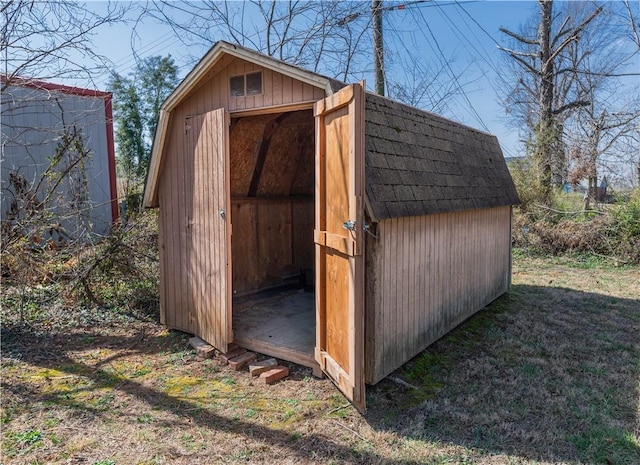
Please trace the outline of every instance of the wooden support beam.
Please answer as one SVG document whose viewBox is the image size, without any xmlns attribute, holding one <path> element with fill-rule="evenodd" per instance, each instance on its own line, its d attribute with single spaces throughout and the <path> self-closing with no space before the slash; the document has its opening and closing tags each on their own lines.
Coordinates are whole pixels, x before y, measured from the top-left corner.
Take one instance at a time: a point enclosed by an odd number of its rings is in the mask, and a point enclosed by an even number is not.
<svg viewBox="0 0 640 465">
<path fill-rule="evenodd" d="M 260 180 L 273 135 L 280 124 L 291 113 L 281 113 L 275 118 L 267 123 L 265 126 L 262 139 L 258 153 L 254 170 L 248 193 L 248 197 L 255 197 L 259 186 Z"/>
</svg>

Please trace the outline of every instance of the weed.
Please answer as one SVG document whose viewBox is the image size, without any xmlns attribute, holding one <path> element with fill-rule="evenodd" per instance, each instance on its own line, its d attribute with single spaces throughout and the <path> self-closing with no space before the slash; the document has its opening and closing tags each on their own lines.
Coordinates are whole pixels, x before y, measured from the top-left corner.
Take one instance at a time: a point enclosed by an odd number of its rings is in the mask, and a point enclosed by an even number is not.
<svg viewBox="0 0 640 465">
<path fill-rule="evenodd" d="M 530 378 L 536 377 L 535 376 L 538 370 L 537 369 L 536 365 L 529 363 L 525 363 L 522 367 L 522 371 L 524 375 Z"/>
<path fill-rule="evenodd" d="M 173 364 L 184 364 L 191 358 L 193 354 L 190 350 L 185 350 L 177 352 L 171 354 L 169 358 L 169 362 Z"/>
<path fill-rule="evenodd" d="M 26 432 L 20 433 L 15 434 L 14 439 L 18 441 L 22 445 L 26 446 L 33 445 L 42 441 L 43 436 L 41 432 L 37 430 L 27 430 Z"/>
<path fill-rule="evenodd" d="M 115 398 L 115 394 L 107 394 L 102 396 L 101 396 L 95 404 L 97 409 L 104 410 L 109 409 L 111 405 Z"/>
<path fill-rule="evenodd" d="M 637 381 L 640 370 L 637 336 L 640 325 L 638 270 L 576 255 L 543 258 L 516 251 L 511 295 L 498 300 L 375 386 L 367 386 L 367 415 L 362 418 L 328 380 L 304 380 L 267 387 L 212 361 L 194 362 L 192 354 L 185 352 L 185 334 L 166 331 L 153 323 L 95 325 L 96 340 L 87 344 L 86 320 L 78 319 L 79 327 L 64 333 L 64 338 L 37 332 L 9 334 L 10 345 L 3 335 L 2 375 L 2 453 L 6 463 L 65 463 L 78 457 L 117 461 L 121 463 L 280 463 L 287 460 L 313 464 L 344 463 L 391 463 L 532 465 L 543 463 L 637 464 L 639 455 Z M 122 350 L 143 327 L 147 336 L 144 350 Z M 185 363 L 167 363 L 172 356 Z"/>
<path fill-rule="evenodd" d="M 44 421 L 44 426 L 47 428 L 53 428 L 60 424 L 61 420 L 62 419 L 55 417 L 51 417 L 53 418 L 46 418 Z"/>
<path fill-rule="evenodd" d="M 282 413 L 281 418 L 282 421 L 286 421 L 294 417 L 296 413 L 296 410 L 292 409 L 287 409 Z"/>
<path fill-rule="evenodd" d="M 146 375 L 152 372 L 153 371 L 149 368 L 141 368 L 143 369 L 138 369 L 131 373 L 130 376 L 134 378 L 141 377 Z"/>
<path fill-rule="evenodd" d="M 238 383 L 232 378 L 227 376 L 225 377 L 223 377 L 220 381 L 225 385 L 230 386 L 234 386 Z"/>
<path fill-rule="evenodd" d="M 592 463 L 607 464 L 611 463 L 620 464 L 635 464 L 640 455 L 640 444 L 638 438 L 628 432 L 608 427 L 604 427 L 600 425 L 592 425 L 578 434 L 570 435 L 568 439 L 575 445 L 583 459 L 587 462 Z"/>
<path fill-rule="evenodd" d="M 241 450 L 240 450 L 231 455 L 230 459 L 232 460 L 230 461 L 236 461 L 240 460 L 243 461 L 247 461 L 251 459 L 254 452 L 250 449 L 246 448 Z"/>
<path fill-rule="evenodd" d="M 213 360 L 209 359 L 208 359 L 203 362 L 203 364 L 205 368 L 208 373 L 213 374 L 219 373 L 221 369 Z"/>
<path fill-rule="evenodd" d="M 17 433 L 10 431 L 5 434 L 2 443 L 3 456 L 12 457 L 29 453 L 33 449 L 38 448 L 42 446 L 44 437 L 42 433 L 38 430 L 32 429 Z"/>
<path fill-rule="evenodd" d="M 148 424 L 152 422 L 153 421 L 153 417 L 149 414 L 145 414 L 147 413 L 144 414 L 137 417 L 137 422 L 143 424 Z"/>
<path fill-rule="evenodd" d="M 636 191 L 630 198 L 608 208 L 603 209 L 597 214 L 585 215 L 568 214 L 564 212 L 579 211 L 573 197 L 563 194 L 558 195 L 553 209 L 534 209 L 529 206 L 524 209 L 515 210 L 513 236 L 515 244 L 529 254 L 574 255 L 586 269 L 594 269 L 604 263 L 615 266 L 640 263 L 640 208 L 640 191 Z M 516 252 L 516 257 L 523 252 Z"/>
</svg>

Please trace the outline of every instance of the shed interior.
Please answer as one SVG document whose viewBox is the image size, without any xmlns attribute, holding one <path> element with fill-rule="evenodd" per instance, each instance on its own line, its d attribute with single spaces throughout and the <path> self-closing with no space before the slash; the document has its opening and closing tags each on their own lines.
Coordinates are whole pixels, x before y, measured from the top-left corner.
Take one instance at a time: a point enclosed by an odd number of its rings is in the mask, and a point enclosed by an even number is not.
<svg viewBox="0 0 640 465">
<path fill-rule="evenodd" d="M 229 167 L 232 233 L 233 341 L 245 348 L 310 366 L 314 366 L 315 326 L 315 298 L 313 293 L 315 256 L 314 252 L 315 130 L 312 109 L 296 111 L 232 117 L 229 138 L 230 154 Z"/>
</svg>

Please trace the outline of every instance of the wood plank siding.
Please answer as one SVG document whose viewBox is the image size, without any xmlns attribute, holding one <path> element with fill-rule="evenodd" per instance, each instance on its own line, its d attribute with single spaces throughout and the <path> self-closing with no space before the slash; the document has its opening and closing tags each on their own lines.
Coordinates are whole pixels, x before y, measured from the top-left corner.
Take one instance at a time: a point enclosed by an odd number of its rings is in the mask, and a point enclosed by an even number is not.
<svg viewBox="0 0 640 465">
<path fill-rule="evenodd" d="M 233 295 L 237 296 L 282 284 L 290 277 L 295 281 L 301 270 L 311 270 L 314 265 L 313 230 L 313 198 L 286 198 L 276 199 L 245 198 L 232 200 L 232 219 L 234 230 L 232 241 Z"/>
<path fill-rule="evenodd" d="M 367 265 L 366 290 L 366 383 L 375 384 L 489 303 L 507 291 L 510 277 L 511 206 L 497 208 L 430 215 L 394 218 L 380 222 L 376 232 L 378 239 L 367 237 L 366 254 Z"/>
<path fill-rule="evenodd" d="M 201 204 L 193 198 L 199 192 L 213 195 L 210 177 L 213 167 L 205 166 L 206 160 L 194 160 L 193 140 L 189 140 L 188 128 L 193 117 L 221 108 L 231 112 L 243 110 L 264 109 L 265 113 L 277 111 L 277 106 L 315 101 L 324 96 L 324 90 L 292 79 L 269 69 L 232 57 L 224 57 L 219 66 L 213 69 L 201 85 L 179 104 L 171 114 L 158 181 L 161 291 L 161 321 L 170 327 L 197 334 L 209 341 L 198 327 L 215 327 L 219 322 L 209 322 L 206 315 L 198 316 L 203 289 L 193 289 L 193 263 L 208 264 L 212 259 L 213 250 L 211 245 L 220 241 L 214 230 L 199 226 L 199 245 L 194 244 L 187 223 L 199 225 L 209 220 L 211 215 L 218 219 L 218 212 L 205 203 L 208 195 L 200 195 Z M 239 293 L 267 286 L 273 281 L 272 270 L 282 273 L 280 249 L 288 251 L 289 263 L 300 269 L 313 267 L 313 245 L 312 238 L 313 218 L 312 197 L 303 201 L 292 199 L 283 202 L 253 202 L 250 208 L 246 201 L 234 199 L 230 218 L 236 217 L 239 231 L 244 231 L 238 238 L 250 249 L 232 255 L 240 273 L 234 274 L 233 289 Z M 256 71 L 263 71 L 263 94 L 240 98 L 231 98 L 229 94 L 229 77 Z M 218 280 L 202 281 L 205 277 L 197 277 L 197 282 L 208 290 L 210 299 L 222 299 L 225 292 Z M 241 260 L 243 255 L 247 259 L 254 250 L 263 260 L 255 270 Z M 270 229 L 267 221 L 280 222 L 283 212 L 288 214 L 288 219 Z M 303 238 L 309 242 L 298 252 L 291 252 Z M 230 169 L 229 160 L 218 160 L 220 170 Z M 259 224 L 268 229 L 268 236 L 261 236 L 266 230 L 250 232 Z M 283 239 L 276 243 L 268 242 L 281 234 Z M 259 223 L 251 223 L 252 218 L 259 218 Z M 314 141 L 310 140 L 311 155 Z M 309 125 L 313 130 L 313 123 L 311 119 Z M 243 271 L 250 273 L 243 277 Z"/>
<path fill-rule="evenodd" d="M 228 153 L 227 138 L 228 117 L 222 109 L 185 119 L 182 138 L 173 138 L 172 145 L 182 157 L 174 156 L 166 157 L 165 174 L 159 190 L 161 204 L 159 220 L 161 287 L 161 321 L 169 326 L 199 335 L 217 347 L 225 347 L 225 339 L 230 323 L 225 317 L 228 304 L 226 285 L 228 279 L 227 252 L 230 246 L 226 220 L 219 215 L 220 209 L 228 210 L 228 165 L 224 155 Z"/>
<path fill-rule="evenodd" d="M 252 63 L 237 58 L 225 57 L 226 59 L 222 66 L 216 67 L 199 87 L 179 106 L 191 114 L 198 114 L 218 108 L 224 108 L 231 112 L 245 110 L 276 107 L 280 105 L 295 104 L 306 102 L 313 102 L 324 97 L 324 90 L 296 80 L 290 77 Z M 263 79 L 263 93 L 258 95 L 242 97 L 230 97 L 229 79 L 233 76 L 242 75 L 261 71 Z M 180 116 L 177 112 L 174 116 Z"/>
</svg>

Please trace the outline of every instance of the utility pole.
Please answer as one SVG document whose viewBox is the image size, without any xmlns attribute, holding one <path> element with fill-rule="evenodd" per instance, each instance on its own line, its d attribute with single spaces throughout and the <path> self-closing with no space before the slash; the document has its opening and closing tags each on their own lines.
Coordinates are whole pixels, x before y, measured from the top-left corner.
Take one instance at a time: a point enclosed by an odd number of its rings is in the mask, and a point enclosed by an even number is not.
<svg viewBox="0 0 640 465">
<path fill-rule="evenodd" d="M 382 96 L 385 96 L 385 84 L 384 61 L 383 39 L 382 30 L 382 0 L 372 0 L 372 14 L 373 36 L 374 60 L 375 88 L 376 93 Z"/>
</svg>

